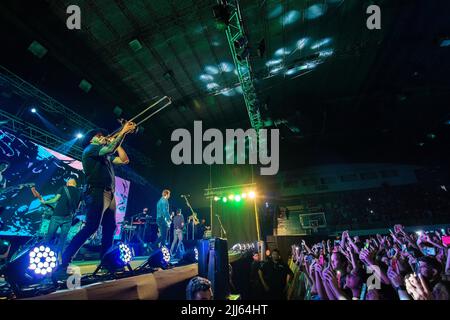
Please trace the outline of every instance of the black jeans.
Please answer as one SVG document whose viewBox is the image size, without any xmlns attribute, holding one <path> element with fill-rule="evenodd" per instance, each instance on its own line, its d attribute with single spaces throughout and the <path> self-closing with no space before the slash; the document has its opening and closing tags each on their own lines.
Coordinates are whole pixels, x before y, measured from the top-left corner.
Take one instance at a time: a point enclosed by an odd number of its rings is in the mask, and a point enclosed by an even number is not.
<svg viewBox="0 0 450 320">
<path fill-rule="evenodd" d="M 109 190 L 105 190 L 102 188 L 90 187 L 85 197 L 86 207 L 86 223 L 79 233 L 75 235 L 71 242 L 64 252 L 62 259 L 62 266 L 66 267 L 84 244 L 98 229 L 100 225 L 102 226 L 101 257 L 103 257 L 104 253 L 112 246 L 114 234 L 116 227 L 116 221 L 115 217 L 116 205 L 114 197 L 114 191 Z"/>
<path fill-rule="evenodd" d="M 48 231 L 45 238 L 45 242 L 49 244 L 54 244 L 55 237 L 59 228 L 61 228 L 59 238 L 57 244 L 57 254 L 61 256 L 67 237 L 70 230 L 72 221 L 72 217 L 70 216 L 62 217 L 64 216 L 52 216 L 49 226 Z"/>
<path fill-rule="evenodd" d="M 168 241 L 168 233 L 169 229 L 165 220 L 160 218 L 157 221 L 158 226 L 160 235 L 158 238 L 157 243 L 160 244 L 162 245 L 160 246 L 167 245 Z"/>
</svg>

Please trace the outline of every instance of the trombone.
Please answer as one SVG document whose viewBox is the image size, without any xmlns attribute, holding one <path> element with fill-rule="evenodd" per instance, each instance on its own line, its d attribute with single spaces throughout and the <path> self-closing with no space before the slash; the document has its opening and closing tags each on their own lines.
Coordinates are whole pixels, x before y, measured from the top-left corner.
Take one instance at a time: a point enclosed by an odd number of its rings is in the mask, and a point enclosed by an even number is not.
<svg viewBox="0 0 450 320">
<path fill-rule="evenodd" d="M 122 125 L 122 126 L 129 122 L 134 122 L 137 129 L 132 132 L 136 132 L 139 126 L 172 104 L 171 97 L 165 96 L 160 99 L 129 120 L 121 119 L 119 121 Z M 105 138 L 109 140 L 114 139 L 118 134 L 121 131 L 122 127 L 116 130 Z M 147 114 L 157 106 L 161 104 L 161 103 L 165 103 L 150 114 Z M 142 120 L 137 120 L 141 117 L 145 117 Z"/>
</svg>

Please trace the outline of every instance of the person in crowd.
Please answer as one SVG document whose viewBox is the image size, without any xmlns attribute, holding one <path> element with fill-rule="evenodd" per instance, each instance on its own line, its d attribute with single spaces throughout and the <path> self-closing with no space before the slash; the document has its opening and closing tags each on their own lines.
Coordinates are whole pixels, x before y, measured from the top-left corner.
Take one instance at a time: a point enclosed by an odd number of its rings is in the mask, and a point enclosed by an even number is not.
<svg viewBox="0 0 450 320">
<path fill-rule="evenodd" d="M 388 235 L 377 235 L 365 237 L 350 237 L 347 231 L 343 233 L 340 241 L 332 244 L 330 240 L 314 244 L 310 247 L 304 241 L 301 246 L 293 246 L 290 266 L 294 273 L 294 280 L 293 287 L 289 291 L 289 299 L 351 300 L 389 300 L 393 299 L 408 300 L 449 300 L 449 285 L 447 278 L 450 273 L 450 249 L 440 241 L 441 235 L 435 232 L 421 233 L 407 233 L 402 225 L 395 225 Z M 302 292 L 295 287 L 301 272 L 305 274 L 307 290 Z"/>
<path fill-rule="evenodd" d="M 259 271 L 260 271 L 262 267 L 262 263 L 261 258 L 259 252 L 253 252 L 252 256 L 252 260 L 250 270 L 250 299 L 255 300 L 261 299 L 263 295 L 264 291 L 259 275 Z"/>
<path fill-rule="evenodd" d="M 189 282 L 186 289 L 186 300 L 213 300 L 213 293 L 211 283 L 208 279 L 197 276 L 197 277 L 192 278 Z"/>
<path fill-rule="evenodd" d="M 262 269 L 258 271 L 259 277 L 265 291 L 266 297 L 272 300 L 285 300 L 287 297 L 287 285 L 290 281 L 293 275 L 293 273 L 289 267 L 281 258 L 280 253 L 278 249 L 274 249 L 271 253 L 271 259 L 267 261 L 263 264 Z"/>
</svg>

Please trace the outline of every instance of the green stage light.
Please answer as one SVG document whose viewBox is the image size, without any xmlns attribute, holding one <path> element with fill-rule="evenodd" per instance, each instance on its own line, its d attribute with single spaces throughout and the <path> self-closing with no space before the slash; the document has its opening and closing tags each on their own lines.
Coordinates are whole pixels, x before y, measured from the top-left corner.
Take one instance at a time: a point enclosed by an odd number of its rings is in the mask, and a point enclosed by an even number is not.
<svg viewBox="0 0 450 320">
<path fill-rule="evenodd" d="M 216 202 L 220 200 L 220 198 L 216 196 L 214 197 L 214 201 L 216 201 Z"/>
<path fill-rule="evenodd" d="M 235 197 L 235 195 L 231 194 L 233 195 L 229 195 L 228 198 L 229 200 L 233 200 Z"/>
<path fill-rule="evenodd" d="M 223 197 L 222 200 L 225 204 L 227 202 L 227 198 L 225 197 Z"/>
<path fill-rule="evenodd" d="M 241 196 L 237 195 L 235 197 L 235 201 L 238 202 L 242 201 L 241 200 Z"/>
</svg>

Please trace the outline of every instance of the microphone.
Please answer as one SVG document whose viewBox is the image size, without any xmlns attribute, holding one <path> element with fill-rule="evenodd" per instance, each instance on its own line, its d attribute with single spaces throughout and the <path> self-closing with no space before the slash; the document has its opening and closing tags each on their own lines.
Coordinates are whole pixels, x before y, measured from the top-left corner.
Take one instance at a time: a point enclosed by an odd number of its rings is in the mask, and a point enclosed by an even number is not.
<svg viewBox="0 0 450 320">
<path fill-rule="evenodd" d="M 184 197 L 190 197 L 190 195 L 181 195 L 182 199 Z"/>
</svg>

